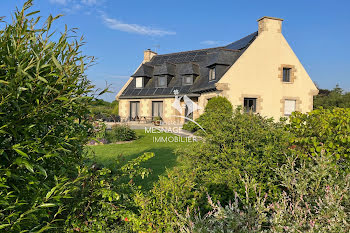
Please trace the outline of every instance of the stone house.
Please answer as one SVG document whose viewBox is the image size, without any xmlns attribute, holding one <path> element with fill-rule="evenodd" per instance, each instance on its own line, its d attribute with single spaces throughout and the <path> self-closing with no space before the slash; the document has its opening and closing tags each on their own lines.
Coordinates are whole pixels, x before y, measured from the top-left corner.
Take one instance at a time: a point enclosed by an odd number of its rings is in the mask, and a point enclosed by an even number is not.
<svg viewBox="0 0 350 233">
<path fill-rule="evenodd" d="M 215 96 L 224 96 L 235 106 L 242 106 L 247 111 L 252 111 L 261 115 L 277 119 L 289 115 L 294 111 L 307 112 L 313 110 L 313 96 L 318 94 L 318 90 L 301 63 L 282 34 L 282 19 L 264 16 L 258 20 L 258 31 L 247 36 L 226 46 L 160 55 L 150 50 L 144 51 L 144 59 L 136 71 L 130 78 L 116 96 L 119 101 L 119 113 L 123 121 L 142 120 L 148 121 L 158 116 L 166 122 L 174 122 L 183 123 L 185 117 L 195 119 L 202 113 L 209 99 Z M 189 100 L 197 107 L 189 113 L 189 104 L 185 100 Z M 174 107 L 175 102 L 179 103 L 182 109 Z"/>
</svg>

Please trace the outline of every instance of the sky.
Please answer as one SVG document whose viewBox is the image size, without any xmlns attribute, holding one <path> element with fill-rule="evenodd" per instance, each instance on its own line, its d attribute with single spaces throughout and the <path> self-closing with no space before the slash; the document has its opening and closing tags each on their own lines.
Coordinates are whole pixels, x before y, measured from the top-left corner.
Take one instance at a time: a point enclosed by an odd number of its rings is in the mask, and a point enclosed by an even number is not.
<svg viewBox="0 0 350 233">
<path fill-rule="evenodd" d="M 321 88 L 332 89 L 338 84 L 346 91 L 350 91 L 350 76 L 348 71 L 350 67 L 350 1 L 346 0 L 338 1 L 308 0 L 280 1 L 258 0 L 240 1 L 230 0 L 218 1 L 180 0 L 175 1 L 157 0 L 147 1 L 131 0 L 34 0 L 33 10 L 40 10 L 40 14 L 44 18 L 50 15 L 64 14 L 52 27 L 58 31 L 63 31 L 66 24 L 70 28 L 78 28 L 78 36 L 84 35 L 86 44 L 83 49 L 84 54 L 97 57 L 97 63 L 87 70 L 88 77 L 97 88 L 103 88 L 110 84 L 110 93 L 105 94 L 101 97 L 108 101 L 113 101 L 117 93 L 142 62 L 144 50 L 149 49 L 161 54 L 220 46 L 228 44 L 256 31 L 258 27 L 256 20 L 263 16 L 269 16 L 283 18 L 282 32 L 285 37 L 314 82 Z M 16 7 L 21 8 L 25 0 L 1 0 L 0 7 L 0 16 L 6 16 L 5 21 L 10 21 Z"/>
</svg>

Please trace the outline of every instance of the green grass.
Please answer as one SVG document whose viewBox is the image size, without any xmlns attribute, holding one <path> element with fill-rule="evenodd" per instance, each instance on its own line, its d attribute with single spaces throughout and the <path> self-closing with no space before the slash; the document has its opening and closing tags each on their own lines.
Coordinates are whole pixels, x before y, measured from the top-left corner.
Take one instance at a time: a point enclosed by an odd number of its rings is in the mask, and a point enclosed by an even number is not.
<svg viewBox="0 0 350 233">
<path fill-rule="evenodd" d="M 174 152 L 176 148 L 185 146 L 187 142 L 153 142 L 153 137 L 159 137 L 174 136 L 173 134 L 167 133 L 153 133 L 155 134 L 146 133 L 142 130 L 136 130 L 138 139 L 130 143 L 120 144 L 112 144 L 89 146 L 89 148 L 93 151 L 95 155 L 93 160 L 96 162 L 112 169 L 116 166 L 116 160 L 121 155 L 125 163 L 126 162 L 139 156 L 146 152 L 153 152 L 155 156 L 142 164 L 143 167 L 152 169 L 152 171 L 150 175 L 144 179 L 135 179 L 135 183 L 142 186 L 143 190 L 149 190 L 158 179 L 159 175 L 165 174 L 166 168 L 171 168 L 177 165 L 176 159 L 177 157 Z"/>
</svg>

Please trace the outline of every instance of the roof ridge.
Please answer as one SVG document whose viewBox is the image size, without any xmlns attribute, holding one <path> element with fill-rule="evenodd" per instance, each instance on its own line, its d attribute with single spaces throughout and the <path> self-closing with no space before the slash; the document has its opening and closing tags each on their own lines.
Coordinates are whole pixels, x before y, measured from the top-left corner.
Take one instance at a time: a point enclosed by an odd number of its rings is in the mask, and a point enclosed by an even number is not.
<svg viewBox="0 0 350 233">
<path fill-rule="evenodd" d="M 248 35 L 243 37 L 240 39 L 228 44 L 229 45 L 223 46 L 225 48 L 232 44 L 233 44 L 245 39 L 246 38 L 258 33 L 258 31 L 256 31 Z"/>
<path fill-rule="evenodd" d="M 207 50 L 216 49 L 224 49 L 225 47 L 226 46 L 221 46 L 221 47 L 205 48 L 206 49 L 191 50 L 178 52 L 163 54 L 158 54 L 153 57 L 159 56 L 162 56 L 173 55 L 182 53 L 195 52 Z"/>
</svg>

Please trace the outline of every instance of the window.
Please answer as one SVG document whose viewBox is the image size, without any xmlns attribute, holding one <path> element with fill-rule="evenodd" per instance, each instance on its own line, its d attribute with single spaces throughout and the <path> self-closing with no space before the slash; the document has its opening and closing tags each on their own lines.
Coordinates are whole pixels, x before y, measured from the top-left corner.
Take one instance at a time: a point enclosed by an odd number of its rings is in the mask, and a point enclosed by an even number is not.
<svg viewBox="0 0 350 233">
<path fill-rule="evenodd" d="M 133 121 L 138 120 L 139 118 L 139 112 L 140 106 L 140 102 L 136 101 L 132 101 L 134 102 L 130 102 L 130 120 Z"/>
<path fill-rule="evenodd" d="M 293 112 L 296 110 L 296 100 L 285 100 L 284 103 L 284 115 L 286 116 L 290 116 L 292 113 Z"/>
<path fill-rule="evenodd" d="M 136 88 L 143 88 L 143 77 L 136 77 Z"/>
<path fill-rule="evenodd" d="M 152 115 L 153 119 L 155 117 L 161 117 L 162 119 L 163 113 L 163 102 L 161 101 L 153 101 L 152 104 Z"/>
<path fill-rule="evenodd" d="M 257 99 L 255 98 L 244 98 L 244 108 L 245 112 L 256 112 L 256 103 Z"/>
<path fill-rule="evenodd" d="M 158 79 L 158 87 L 167 87 L 167 77 L 165 76 L 159 76 Z"/>
<path fill-rule="evenodd" d="M 291 72 L 291 68 L 285 68 L 284 66 L 283 71 L 283 82 L 291 82 L 291 77 L 290 79 Z"/>
<path fill-rule="evenodd" d="M 183 77 L 183 84 L 185 85 L 189 85 L 193 84 L 193 76 L 191 75 L 187 75 Z"/>
<path fill-rule="evenodd" d="M 216 76 L 216 71 L 215 67 L 211 68 L 209 70 L 209 81 L 212 81 L 216 79 L 215 74 Z"/>
</svg>

